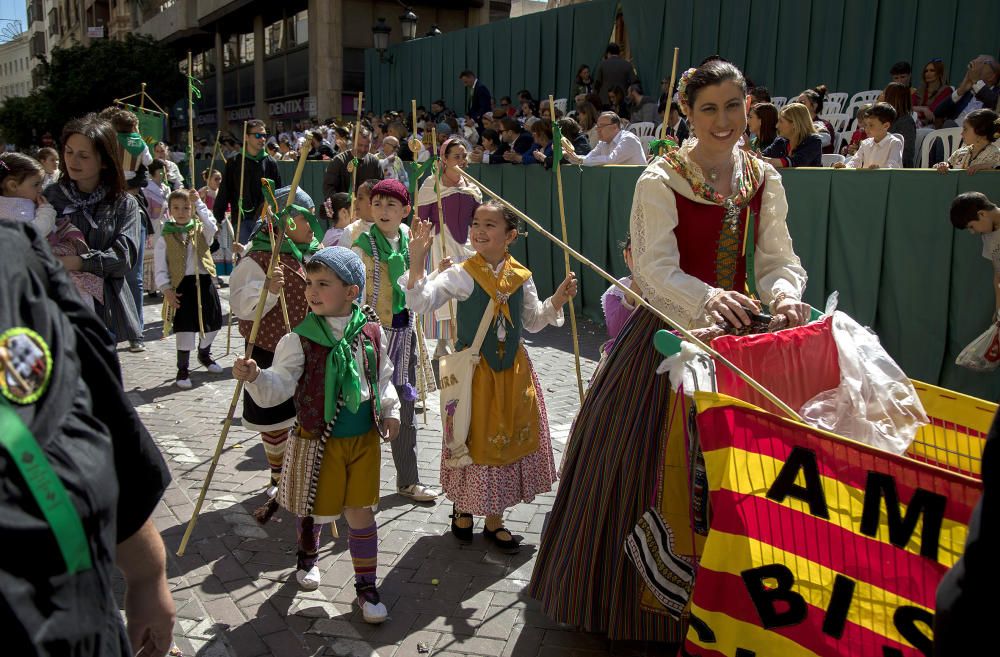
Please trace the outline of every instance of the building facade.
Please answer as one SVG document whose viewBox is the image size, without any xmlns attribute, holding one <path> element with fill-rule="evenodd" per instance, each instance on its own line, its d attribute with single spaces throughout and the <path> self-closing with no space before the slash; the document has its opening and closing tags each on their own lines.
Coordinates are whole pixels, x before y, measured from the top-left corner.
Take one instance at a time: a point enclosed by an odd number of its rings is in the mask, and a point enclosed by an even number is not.
<svg viewBox="0 0 1000 657">
<path fill-rule="evenodd" d="M 27 96 L 32 89 L 30 67 L 30 49 L 28 31 L 21 32 L 18 36 L 0 44 L 0 103 L 11 97 Z"/>
<path fill-rule="evenodd" d="M 364 89 L 364 50 L 373 46 L 372 26 L 382 17 L 393 30 L 389 40 L 394 43 L 402 40 L 399 16 L 408 10 L 395 0 L 250 0 L 149 0 L 141 5 L 137 31 L 173 46 L 184 71 L 187 51 L 192 51 L 192 75 L 203 83 L 196 119 L 198 136 L 211 138 L 217 130 L 239 136 L 243 121 L 252 117 L 262 118 L 275 130 L 291 128 L 294 124 L 313 118 L 321 120 L 355 113 L 357 93 Z M 509 16 L 510 2 L 491 0 L 427 0 L 407 3 L 418 17 L 417 36 L 425 35 L 435 27 L 443 31 L 462 29 Z M 172 126 L 182 130 L 187 124 L 182 111 L 171 111 Z"/>
</svg>

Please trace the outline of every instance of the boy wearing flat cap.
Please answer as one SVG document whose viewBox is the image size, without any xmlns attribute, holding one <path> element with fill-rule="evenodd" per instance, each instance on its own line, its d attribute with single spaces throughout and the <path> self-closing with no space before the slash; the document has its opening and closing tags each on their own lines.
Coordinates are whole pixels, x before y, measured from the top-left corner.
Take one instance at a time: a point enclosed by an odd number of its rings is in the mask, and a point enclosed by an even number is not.
<svg viewBox="0 0 1000 657">
<path fill-rule="evenodd" d="M 399 432 L 398 399 L 391 383 L 392 365 L 387 354 L 387 342 L 375 314 L 358 306 L 365 284 L 365 268 L 359 256 L 342 246 L 319 249 L 306 265 L 306 299 L 310 310 L 305 319 L 277 343 L 272 366 L 262 371 L 253 359 L 238 358 L 233 368 L 235 378 L 246 381 L 246 390 L 259 405 L 267 407 L 293 396 L 297 420 L 288 442 L 276 502 L 296 514 L 298 542 L 297 579 L 302 589 L 315 590 L 321 581 L 316 563 L 322 526 L 344 514 L 349 526 L 349 547 L 355 570 L 357 600 L 367 623 L 382 623 L 388 616 L 375 587 L 378 539 L 374 512 L 378 505 L 380 481 L 380 435 L 392 441 Z"/>
</svg>

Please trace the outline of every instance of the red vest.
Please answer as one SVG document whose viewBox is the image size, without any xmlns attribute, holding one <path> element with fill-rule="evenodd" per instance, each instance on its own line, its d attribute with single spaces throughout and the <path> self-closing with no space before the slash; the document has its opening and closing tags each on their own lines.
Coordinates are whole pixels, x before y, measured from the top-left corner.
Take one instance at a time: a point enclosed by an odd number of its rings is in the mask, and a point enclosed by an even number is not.
<svg viewBox="0 0 1000 657">
<path fill-rule="evenodd" d="M 320 436 L 326 428 L 325 413 L 325 377 L 327 361 L 330 350 L 300 335 L 300 341 L 305 358 L 304 370 L 295 389 L 294 400 L 298 424 L 312 436 Z M 376 356 L 376 372 L 380 372 L 380 324 L 376 322 L 367 322 L 362 329 L 363 334 L 372 342 Z M 379 394 L 377 374 L 376 380 L 369 382 L 372 401 Z M 374 421 L 379 420 L 375 415 L 375 403 L 371 405 Z M 367 370 L 359 375 L 367 376 Z"/>
<path fill-rule="evenodd" d="M 294 257 L 288 254 L 280 254 L 279 266 L 283 268 L 285 279 L 284 291 L 291 328 L 294 328 L 304 320 L 308 312 L 308 304 L 305 297 L 306 283 L 304 269 Z M 279 341 L 288 331 L 284 321 L 280 300 L 272 309 L 263 316 L 254 346 L 273 353 Z M 270 262 L 270 253 L 262 251 L 253 251 L 246 256 L 254 261 L 266 272 Z M 239 320 L 239 332 L 248 341 L 252 328 L 253 320 Z"/>
<path fill-rule="evenodd" d="M 680 267 L 683 272 L 696 277 L 709 285 L 742 292 L 746 289 L 746 258 L 741 254 L 747 223 L 747 212 L 753 212 L 754 235 L 759 237 L 759 223 L 764 185 L 762 183 L 748 205 L 741 210 L 737 231 L 738 248 L 735 253 L 721 244 L 723 236 L 723 224 L 726 212 L 725 207 L 695 202 L 679 194 L 675 194 L 678 217 L 678 223 L 674 230 L 680 256 Z M 731 285 L 725 285 L 726 279 L 731 276 Z"/>
</svg>

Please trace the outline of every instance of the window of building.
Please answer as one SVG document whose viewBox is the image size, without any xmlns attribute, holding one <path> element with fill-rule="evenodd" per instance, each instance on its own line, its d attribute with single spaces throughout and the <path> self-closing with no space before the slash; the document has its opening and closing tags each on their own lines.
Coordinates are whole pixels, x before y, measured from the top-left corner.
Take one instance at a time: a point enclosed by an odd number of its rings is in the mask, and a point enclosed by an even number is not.
<svg viewBox="0 0 1000 657">
<path fill-rule="evenodd" d="M 254 34 L 252 33 L 243 34 L 239 35 L 239 60 L 240 64 L 244 64 L 253 63 L 254 59 Z"/>
<path fill-rule="evenodd" d="M 235 67 L 238 61 L 237 53 L 238 49 L 238 39 L 236 35 L 231 35 L 224 44 L 223 49 L 223 58 L 224 68 L 229 69 Z"/>
<path fill-rule="evenodd" d="M 269 56 L 278 53 L 286 47 L 283 41 L 285 33 L 285 21 L 281 20 L 265 27 L 264 37 L 265 45 L 265 55 Z"/>
<path fill-rule="evenodd" d="M 288 18 L 289 27 L 288 42 L 288 47 L 300 46 L 308 43 L 308 10 L 303 10 Z"/>
</svg>

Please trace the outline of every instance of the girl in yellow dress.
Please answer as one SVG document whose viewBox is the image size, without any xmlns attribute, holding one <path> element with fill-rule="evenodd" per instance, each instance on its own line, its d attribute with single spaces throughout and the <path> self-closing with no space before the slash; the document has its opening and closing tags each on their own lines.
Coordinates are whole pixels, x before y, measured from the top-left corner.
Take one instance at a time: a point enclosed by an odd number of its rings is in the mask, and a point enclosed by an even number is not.
<svg viewBox="0 0 1000 657">
<path fill-rule="evenodd" d="M 538 332 L 549 324 L 560 326 L 564 323 L 562 307 L 578 291 L 574 275 L 567 277 L 549 299 L 540 301 L 529 270 L 515 260 L 507 250 L 518 234 L 516 215 L 493 201 L 480 205 L 473 216 L 469 237 L 476 255 L 463 262 L 426 277 L 425 262 L 434 238 L 434 228 L 430 221 L 422 221 L 414 228 L 410 243 L 410 270 L 399 278 L 399 286 L 405 290 L 407 306 L 417 313 L 426 314 L 455 299 L 458 331 L 456 350 L 470 348 L 490 301 L 494 302 L 491 321 L 480 350 L 481 357 L 472 380 L 471 422 L 465 446 L 456 450 L 449 449 L 448 418 L 443 418 L 446 427 L 440 479 L 446 494 L 455 504 L 451 531 L 460 541 L 472 541 L 473 515 L 485 515 L 484 536 L 506 553 L 518 552 L 518 544 L 503 526 L 503 511 L 520 502 L 529 502 L 538 494 L 549 491 L 557 476 L 552 453 L 545 407 L 540 387 L 522 342 L 523 331 Z"/>
</svg>

